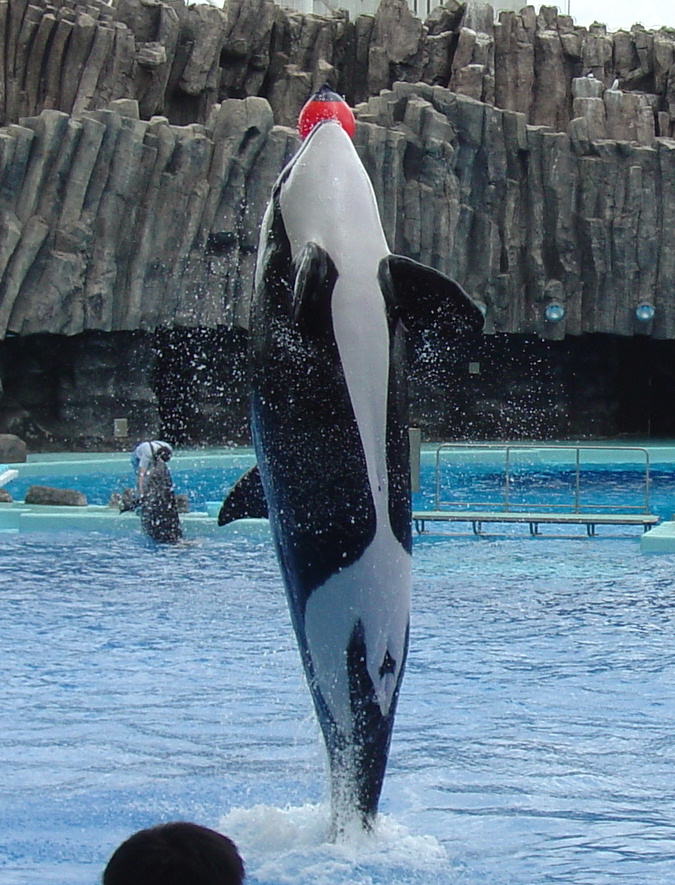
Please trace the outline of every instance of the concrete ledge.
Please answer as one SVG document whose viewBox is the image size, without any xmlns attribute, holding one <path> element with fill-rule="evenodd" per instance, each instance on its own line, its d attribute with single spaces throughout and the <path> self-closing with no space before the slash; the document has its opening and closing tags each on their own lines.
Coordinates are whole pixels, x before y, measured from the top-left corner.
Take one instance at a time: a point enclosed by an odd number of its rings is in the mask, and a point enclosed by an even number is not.
<svg viewBox="0 0 675 885">
<path fill-rule="evenodd" d="M 640 546 L 642 554 L 675 554 L 675 522 L 664 522 L 644 533 L 640 539 Z"/>
<path fill-rule="evenodd" d="M 31 505 L 15 502 L 0 505 L 0 532 L 97 532 L 111 534 L 141 534 L 140 518 L 133 512 L 121 513 L 105 506 L 90 505 L 76 508 L 65 506 Z M 269 522 L 263 519 L 251 519 L 239 520 L 227 526 L 218 527 L 216 517 L 196 511 L 179 516 L 185 537 L 191 539 L 213 535 L 238 535 L 266 539 L 270 537 Z"/>
</svg>

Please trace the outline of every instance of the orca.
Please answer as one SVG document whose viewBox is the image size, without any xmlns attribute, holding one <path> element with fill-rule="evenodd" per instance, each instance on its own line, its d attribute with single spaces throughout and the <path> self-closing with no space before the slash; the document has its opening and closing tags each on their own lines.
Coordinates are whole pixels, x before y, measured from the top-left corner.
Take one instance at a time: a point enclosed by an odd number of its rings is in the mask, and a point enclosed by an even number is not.
<svg viewBox="0 0 675 885">
<path fill-rule="evenodd" d="M 172 479 L 167 465 L 163 460 L 156 458 L 146 473 L 143 485 L 143 493 L 139 501 L 141 524 L 144 533 L 153 540 L 159 543 L 176 543 L 181 540 L 183 536 Z"/>
<path fill-rule="evenodd" d="M 218 524 L 255 514 L 268 516 L 303 666 L 327 749 L 331 782 L 331 835 L 335 839 L 356 825 L 370 831 L 376 818 L 409 642 L 412 534 L 405 348 L 405 333 L 432 324 L 450 338 L 477 334 L 483 327 L 483 314 L 458 284 L 436 271 L 389 251 L 370 180 L 350 138 L 338 121 L 321 120 L 277 178 L 261 227 L 249 331 L 251 374 L 251 424 L 257 464 L 226 497 Z"/>
</svg>

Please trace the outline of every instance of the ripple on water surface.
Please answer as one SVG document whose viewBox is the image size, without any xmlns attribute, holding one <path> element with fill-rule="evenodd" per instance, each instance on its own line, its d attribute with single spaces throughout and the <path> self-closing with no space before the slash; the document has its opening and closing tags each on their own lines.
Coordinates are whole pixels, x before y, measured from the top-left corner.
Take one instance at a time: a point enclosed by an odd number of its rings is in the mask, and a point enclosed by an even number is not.
<svg viewBox="0 0 675 885">
<path fill-rule="evenodd" d="M 326 846 L 325 770 L 322 746 L 302 675 L 271 545 L 240 538 L 215 538 L 177 548 L 153 548 L 137 537 L 1 535 L 0 624 L 4 652 L 0 659 L 0 877 L 6 885 L 94 883 L 114 846 L 133 830 L 163 820 L 188 817 L 232 833 L 243 848 L 253 885 L 288 883 L 371 885 L 553 883 L 659 885 L 675 878 L 673 776 L 675 697 L 673 557 L 641 557 L 636 534 L 610 539 L 531 538 L 519 529 L 487 539 L 459 537 L 417 541 L 411 645 L 383 797 L 381 826 L 373 839 Z"/>
</svg>

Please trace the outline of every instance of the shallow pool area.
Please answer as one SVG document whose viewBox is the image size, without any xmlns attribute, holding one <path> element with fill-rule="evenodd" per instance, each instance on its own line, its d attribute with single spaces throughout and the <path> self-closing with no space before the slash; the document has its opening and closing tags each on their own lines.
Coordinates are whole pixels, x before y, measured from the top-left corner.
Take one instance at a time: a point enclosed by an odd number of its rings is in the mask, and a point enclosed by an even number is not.
<svg viewBox="0 0 675 885">
<path fill-rule="evenodd" d="M 662 520 L 672 521 L 675 510 L 675 444 L 621 444 L 608 442 L 598 446 L 585 446 L 579 475 L 575 478 L 574 447 L 567 444 L 513 446 L 506 484 L 504 472 L 504 447 L 499 445 L 469 444 L 445 453 L 439 463 L 436 444 L 423 445 L 421 453 L 421 488 L 413 497 L 413 509 L 432 510 L 439 493 L 445 500 L 445 508 L 477 506 L 500 510 L 506 496 L 512 509 L 548 508 L 569 510 L 575 503 L 575 493 L 582 511 L 600 507 L 611 510 L 651 511 Z M 6 486 L 14 498 L 13 505 L 0 504 L 0 531 L 101 531 L 127 534 L 138 532 L 138 518 L 132 513 L 119 514 L 116 506 L 110 506 L 111 499 L 136 482 L 127 453 L 63 454 L 31 455 L 25 464 L 13 465 L 20 475 Z M 182 517 L 186 536 L 193 539 L 218 531 L 214 519 L 225 494 L 256 459 L 251 448 L 178 450 L 170 465 L 176 493 L 186 496 L 190 512 Z M 30 485 L 51 485 L 84 493 L 88 507 L 25 506 L 23 500 Z M 230 531 L 266 533 L 259 525 L 241 523 Z M 648 462 L 647 481 L 645 485 L 645 456 Z"/>
<path fill-rule="evenodd" d="M 295 645 L 274 553 L 267 537 L 215 531 L 177 547 L 156 547 L 135 533 L 37 531 L 0 533 L 0 626 L 4 652 L 0 659 L 0 879 L 4 885 L 94 885 L 116 844 L 137 828 L 182 817 L 223 829 L 240 844 L 252 885 L 427 885 L 538 885 L 542 883 L 662 885 L 675 877 L 675 809 L 672 774 L 675 757 L 675 559 L 640 556 L 639 531 L 618 530 L 598 537 L 531 537 L 516 526 L 479 537 L 453 529 L 453 536 L 431 535 L 415 539 L 412 637 L 376 834 L 335 846 L 324 842 L 328 817 L 324 752 Z M 670 506 L 667 462 L 663 462 L 663 506 Z"/>
<path fill-rule="evenodd" d="M 56 485 L 62 488 L 72 488 L 85 494 L 90 505 L 106 506 L 112 495 L 136 483 L 128 452 L 116 453 L 30 454 L 26 463 L 13 465 L 20 475 L 6 486 L 16 501 L 23 500 L 28 487 L 33 484 Z M 224 493 L 239 476 L 256 461 L 252 448 L 218 448 L 178 450 L 169 464 L 176 491 L 187 495 L 193 510 L 201 510 L 207 500 L 222 499 Z"/>
</svg>

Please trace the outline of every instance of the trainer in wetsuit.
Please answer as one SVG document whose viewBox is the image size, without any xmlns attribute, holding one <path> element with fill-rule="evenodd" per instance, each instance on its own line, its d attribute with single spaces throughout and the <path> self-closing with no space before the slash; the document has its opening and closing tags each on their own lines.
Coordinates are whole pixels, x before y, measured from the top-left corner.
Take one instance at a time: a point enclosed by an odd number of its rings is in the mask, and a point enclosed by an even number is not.
<svg viewBox="0 0 675 885">
<path fill-rule="evenodd" d="M 145 476 L 152 465 L 158 458 L 166 462 L 172 457 L 173 451 L 172 447 L 169 443 L 159 440 L 153 440 L 139 443 L 132 452 L 130 460 L 137 474 L 137 484 L 139 497 L 143 492 L 143 484 Z"/>
</svg>

